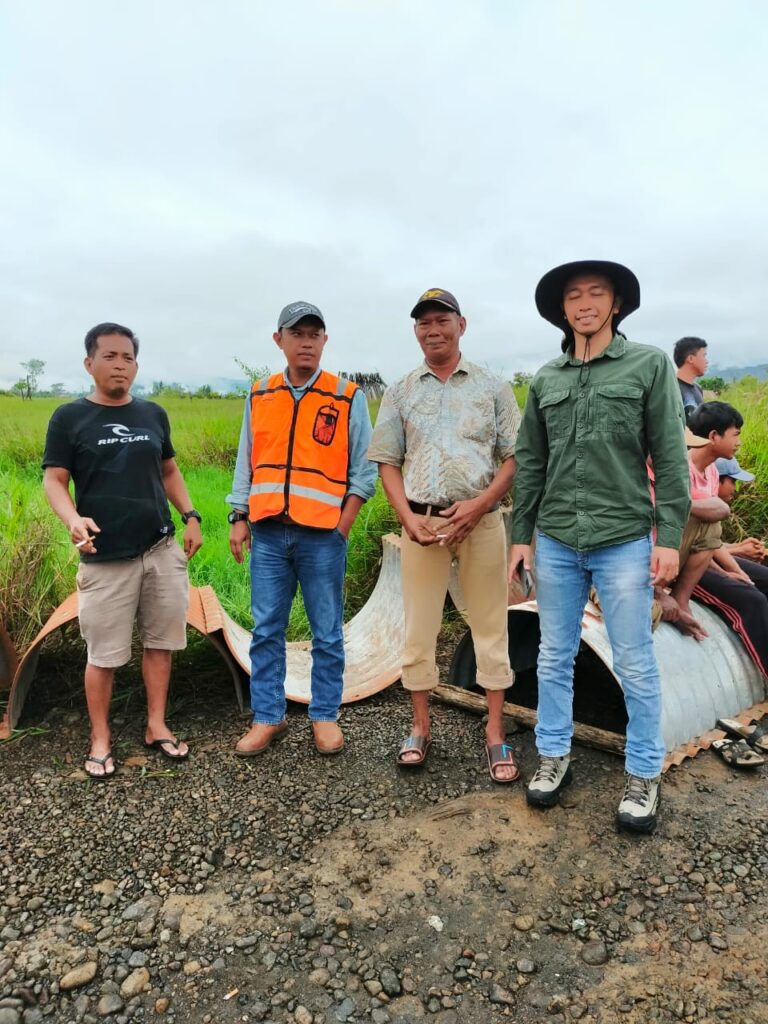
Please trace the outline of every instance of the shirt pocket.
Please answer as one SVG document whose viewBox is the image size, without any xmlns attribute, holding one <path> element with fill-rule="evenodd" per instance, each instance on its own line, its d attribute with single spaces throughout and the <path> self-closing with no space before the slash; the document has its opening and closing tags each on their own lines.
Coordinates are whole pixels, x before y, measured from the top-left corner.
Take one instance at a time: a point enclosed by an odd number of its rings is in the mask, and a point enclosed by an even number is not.
<svg viewBox="0 0 768 1024">
<path fill-rule="evenodd" d="M 595 426 L 597 431 L 606 433 L 637 434 L 641 431 L 643 423 L 644 392 L 642 387 L 628 383 L 600 384 L 596 390 L 597 401 L 596 405 Z"/>
<path fill-rule="evenodd" d="M 488 399 L 479 398 L 452 409 L 452 417 L 456 421 L 458 432 L 462 438 L 476 442 L 485 443 L 494 446 L 496 438 L 496 424 L 494 403 L 492 397 Z"/>
<path fill-rule="evenodd" d="M 565 390 L 553 391 L 541 396 L 539 400 L 539 408 L 545 423 L 548 439 L 551 442 L 569 435 L 573 419 L 573 412 L 571 404 L 568 400 L 570 396 L 570 388 Z"/>
</svg>

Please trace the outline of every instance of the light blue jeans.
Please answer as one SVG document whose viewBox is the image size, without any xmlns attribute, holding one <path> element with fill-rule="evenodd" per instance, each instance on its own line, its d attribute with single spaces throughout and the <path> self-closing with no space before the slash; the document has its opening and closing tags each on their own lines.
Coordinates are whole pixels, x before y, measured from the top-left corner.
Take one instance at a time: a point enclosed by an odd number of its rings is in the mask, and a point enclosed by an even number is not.
<svg viewBox="0 0 768 1024">
<path fill-rule="evenodd" d="M 251 607 L 254 623 L 250 648 L 251 668 L 250 690 L 254 724 L 276 725 L 285 719 L 286 633 L 292 601 L 299 583 L 312 634 L 311 698 L 308 717 L 313 721 L 337 721 L 342 695 L 345 660 L 343 638 L 343 587 L 346 568 L 347 542 L 338 530 L 317 529 L 262 520 L 251 527 Z"/>
<path fill-rule="evenodd" d="M 661 684 L 654 653 L 651 626 L 652 588 L 650 582 L 650 557 L 652 546 L 651 537 L 580 552 L 539 532 L 535 552 L 535 577 L 541 632 L 538 666 L 538 723 L 535 730 L 538 751 L 543 756 L 559 757 L 569 753 L 573 731 L 573 683 L 574 663 L 581 639 L 581 622 L 590 586 L 596 586 L 613 654 L 613 669 L 621 684 L 628 715 L 626 738 L 626 770 L 633 775 L 651 779 L 660 773 L 665 753 L 661 732 Z"/>
</svg>

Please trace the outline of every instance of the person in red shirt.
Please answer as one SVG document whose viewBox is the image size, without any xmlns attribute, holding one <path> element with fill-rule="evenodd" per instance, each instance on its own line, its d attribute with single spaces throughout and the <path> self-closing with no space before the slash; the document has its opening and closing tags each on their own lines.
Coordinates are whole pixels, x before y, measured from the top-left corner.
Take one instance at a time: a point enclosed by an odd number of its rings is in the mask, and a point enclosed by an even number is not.
<svg viewBox="0 0 768 1024">
<path fill-rule="evenodd" d="M 733 459 L 740 445 L 740 433 L 744 418 L 733 406 L 719 401 L 705 402 L 690 414 L 688 426 L 692 434 L 709 442 L 705 445 L 689 450 L 689 467 L 692 504 L 692 511 L 683 536 L 680 559 L 682 567 L 670 594 L 684 615 L 691 616 L 690 601 L 694 588 L 710 565 L 715 553 L 722 546 L 721 521 L 729 515 L 728 506 L 718 497 L 719 474 L 714 461 L 719 458 Z"/>
</svg>

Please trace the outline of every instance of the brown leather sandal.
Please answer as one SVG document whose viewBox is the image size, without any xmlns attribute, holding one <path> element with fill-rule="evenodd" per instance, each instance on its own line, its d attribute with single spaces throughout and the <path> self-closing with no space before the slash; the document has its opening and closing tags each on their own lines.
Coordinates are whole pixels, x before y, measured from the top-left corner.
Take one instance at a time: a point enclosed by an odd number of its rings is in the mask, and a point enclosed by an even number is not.
<svg viewBox="0 0 768 1024">
<path fill-rule="evenodd" d="M 432 744 L 432 740 L 431 736 L 419 736 L 411 735 L 403 741 L 397 755 L 397 763 L 401 766 L 407 768 L 417 768 L 422 767 L 425 763 Z M 404 755 L 417 752 L 419 758 L 404 759 Z"/>
<path fill-rule="evenodd" d="M 519 775 L 519 771 L 512 748 L 506 743 L 500 744 L 486 745 L 486 751 L 489 773 L 492 781 L 498 784 L 508 784 L 515 781 Z M 514 772 L 512 776 L 508 778 L 501 778 L 497 777 L 496 770 L 502 766 L 509 766 L 513 768 Z"/>
</svg>

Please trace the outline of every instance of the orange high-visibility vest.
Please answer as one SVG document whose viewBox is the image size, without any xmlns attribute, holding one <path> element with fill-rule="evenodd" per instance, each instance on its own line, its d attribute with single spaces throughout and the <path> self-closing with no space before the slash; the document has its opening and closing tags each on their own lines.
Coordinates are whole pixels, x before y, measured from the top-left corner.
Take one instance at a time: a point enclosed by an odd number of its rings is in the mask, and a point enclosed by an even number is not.
<svg viewBox="0 0 768 1024">
<path fill-rule="evenodd" d="M 251 392 L 252 474 L 249 502 L 249 518 L 252 522 L 286 513 L 294 522 L 311 527 L 333 529 L 339 522 L 342 504 L 348 488 L 349 458 L 349 422 L 351 403 L 358 385 L 322 370 L 315 382 L 296 400 L 281 372 L 255 383 Z"/>
</svg>

